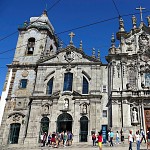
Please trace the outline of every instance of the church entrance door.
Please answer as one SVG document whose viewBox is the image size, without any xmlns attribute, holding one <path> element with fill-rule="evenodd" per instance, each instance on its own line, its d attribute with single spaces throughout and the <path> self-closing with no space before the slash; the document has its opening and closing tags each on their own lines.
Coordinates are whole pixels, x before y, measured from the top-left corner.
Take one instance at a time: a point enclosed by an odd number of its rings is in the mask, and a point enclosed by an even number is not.
<svg viewBox="0 0 150 150">
<path fill-rule="evenodd" d="M 14 123 L 10 125 L 9 139 L 9 143 L 12 144 L 17 144 L 18 142 L 19 137 L 20 127 L 21 126 L 20 123 Z"/>
<path fill-rule="evenodd" d="M 88 128 L 88 118 L 86 116 L 82 116 L 80 119 L 80 142 L 87 142 Z"/>
<path fill-rule="evenodd" d="M 71 115 L 67 113 L 63 113 L 59 115 L 57 119 L 57 132 L 67 131 L 71 131 L 72 133 L 72 124 L 73 120 Z"/>
</svg>

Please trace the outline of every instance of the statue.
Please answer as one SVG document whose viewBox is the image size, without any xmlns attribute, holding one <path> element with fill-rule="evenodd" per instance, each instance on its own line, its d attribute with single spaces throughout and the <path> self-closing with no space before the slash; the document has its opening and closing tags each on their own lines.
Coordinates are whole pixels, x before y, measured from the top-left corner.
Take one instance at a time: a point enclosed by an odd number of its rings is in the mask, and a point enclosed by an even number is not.
<svg viewBox="0 0 150 150">
<path fill-rule="evenodd" d="M 87 113 L 87 108 L 85 104 L 84 103 L 82 110 L 83 113 Z"/>
<path fill-rule="evenodd" d="M 133 14 L 132 19 L 133 28 L 134 27 L 136 27 L 136 22 L 137 20 L 135 16 Z"/>
<path fill-rule="evenodd" d="M 67 109 L 68 109 L 69 105 L 69 103 L 68 99 L 65 99 L 64 102 L 64 108 Z"/>
<path fill-rule="evenodd" d="M 137 116 L 137 112 L 135 107 L 132 112 L 132 121 L 133 123 L 138 122 Z"/>
<path fill-rule="evenodd" d="M 150 16 L 147 17 L 148 26 L 150 27 Z"/>
<path fill-rule="evenodd" d="M 44 114 L 49 114 L 49 106 L 45 105 L 44 104 L 43 111 Z"/>
<path fill-rule="evenodd" d="M 124 28 L 124 23 L 122 18 L 120 18 L 119 23 L 119 27 L 120 31 L 125 31 Z"/>
</svg>

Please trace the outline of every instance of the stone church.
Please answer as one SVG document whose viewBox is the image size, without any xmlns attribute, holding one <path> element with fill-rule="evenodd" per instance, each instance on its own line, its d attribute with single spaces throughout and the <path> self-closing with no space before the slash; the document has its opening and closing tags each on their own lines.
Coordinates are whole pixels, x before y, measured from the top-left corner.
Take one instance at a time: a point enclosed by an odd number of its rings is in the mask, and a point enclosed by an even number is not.
<svg viewBox="0 0 150 150">
<path fill-rule="evenodd" d="M 148 26 L 141 20 L 140 26 L 137 26 L 137 21 L 135 16 L 132 17 L 133 28 L 128 33 L 125 29 L 123 19 L 119 19 L 119 30 L 115 35 L 120 44 L 116 48 L 114 35 L 112 35 L 111 46 L 106 57 L 108 64 L 103 64 L 100 59 L 100 51 L 96 57 L 94 48 L 91 56 L 86 55 L 82 47 L 82 40 L 77 48 L 73 42 L 74 32 L 69 33 L 70 41 L 65 48 L 56 35 L 53 27 L 48 18 L 46 10 L 40 17 L 31 17 L 29 23 L 25 22 L 23 26 L 18 28 L 19 32 L 19 36 L 13 61 L 8 65 L 8 71 L 1 98 L 2 101 L 6 101 L 0 131 L 0 145 L 7 145 L 18 144 L 22 145 L 35 146 L 39 145 L 40 137 L 43 132 L 51 133 L 53 132 L 72 131 L 74 142 L 87 142 L 91 141 L 91 134 L 102 130 L 104 139 L 107 138 L 107 130 L 111 128 L 114 132 L 118 131 L 127 136 L 129 129 L 134 131 L 142 129 L 146 131 L 150 124 L 150 105 L 149 101 L 150 89 L 150 40 L 150 17 L 148 17 Z"/>
</svg>

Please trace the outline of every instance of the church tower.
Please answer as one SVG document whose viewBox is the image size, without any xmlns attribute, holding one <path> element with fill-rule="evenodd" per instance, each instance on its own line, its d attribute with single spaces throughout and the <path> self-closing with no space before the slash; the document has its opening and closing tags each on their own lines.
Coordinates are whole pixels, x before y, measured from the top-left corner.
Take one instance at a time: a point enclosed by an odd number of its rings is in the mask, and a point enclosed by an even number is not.
<svg viewBox="0 0 150 150">
<path fill-rule="evenodd" d="M 17 45 L 14 58 L 13 63 L 23 65 L 34 64 L 34 65 L 38 62 L 41 57 L 45 57 L 50 56 L 56 53 L 58 47 L 58 43 L 57 38 L 56 38 L 54 29 L 48 18 L 47 13 L 45 10 L 42 15 L 39 17 L 31 17 L 29 23 L 25 21 L 23 26 L 18 28 L 19 32 L 18 42 Z"/>
<path fill-rule="evenodd" d="M 137 20 L 135 16 L 132 17 L 132 28 L 129 32 L 125 31 L 124 22 L 122 18 L 119 19 L 119 30 L 116 35 L 118 41 L 120 42 L 118 47 L 115 46 L 115 39 L 112 35 L 111 45 L 108 56 L 106 58 L 108 62 L 108 74 L 109 79 L 108 83 L 109 91 L 109 101 L 108 105 L 109 109 L 109 119 L 110 117 L 109 126 L 112 127 L 116 131 L 123 131 L 127 138 L 128 130 L 132 130 L 134 134 L 138 130 L 143 129 L 146 131 L 149 126 L 150 121 L 149 123 L 148 119 L 150 115 L 145 115 L 150 113 L 149 97 L 150 91 L 150 79 L 149 81 L 150 75 L 150 18 L 147 16 L 148 22 L 148 26 L 144 23 L 141 15 L 141 21 L 139 27 L 137 24 Z"/>
<path fill-rule="evenodd" d="M 28 123 L 30 107 L 29 104 L 31 100 L 29 97 L 33 96 L 37 72 L 37 65 L 40 60 L 56 54 L 58 47 L 58 42 L 54 29 L 49 20 L 45 10 L 42 15 L 38 17 L 31 17 L 29 23 L 24 21 L 24 24 L 18 28 L 19 32 L 18 40 L 14 57 L 12 64 L 8 64 L 8 72 L 7 74 L 3 92 L 2 91 L 1 103 L 3 102 L 1 110 L 3 110 L 6 99 L 7 101 L 5 107 L 4 114 L 2 120 L 0 132 L 0 146 L 3 141 L 3 144 L 12 143 L 22 143 L 26 137 L 27 131 L 27 123 Z M 9 131 L 6 128 L 6 124 L 10 124 L 10 130 L 16 134 L 12 136 L 6 137 L 3 135 L 9 135 Z M 14 138 L 19 135 L 19 140 Z"/>
</svg>

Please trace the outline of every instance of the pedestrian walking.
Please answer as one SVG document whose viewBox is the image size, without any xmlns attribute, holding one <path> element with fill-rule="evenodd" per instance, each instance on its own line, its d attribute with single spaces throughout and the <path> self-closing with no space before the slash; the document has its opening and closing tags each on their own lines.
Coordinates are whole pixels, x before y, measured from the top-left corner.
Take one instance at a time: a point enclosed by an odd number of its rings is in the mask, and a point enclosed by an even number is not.
<svg viewBox="0 0 150 150">
<path fill-rule="evenodd" d="M 93 146 L 96 146 L 96 136 L 94 132 L 92 135 Z"/>
<path fill-rule="evenodd" d="M 150 145 L 150 127 L 148 128 L 147 137 L 147 150 L 148 150 L 148 148 Z"/>
<path fill-rule="evenodd" d="M 141 130 L 141 134 L 142 138 L 141 139 L 141 144 L 143 140 L 143 138 L 146 144 L 146 139 L 144 130 L 142 128 Z"/>
<path fill-rule="evenodd" d="M 113 131 L 110 131 L 110 146 L 113 146 L 113 139 L 114 135 Z"/>
<path fill-rule="evenodd" d="M 98 137 L 97 135 L 98 140 L 98 144 L 99 150 L 102 150 L 102 141 L 103 143 L 102 131 L 101 131 L 99 132 L 98 133 Z"/>
<path fill-rule="evenodd" d="M 45 146 L 47 138 L 47 134 L 46 131 L 43 135 L 43 148 Z"/>
<path fill-rule="evenodd" d="M 135 138 L 137 150 L 140 150 L 140 146 L 141 138 L 139 133 L 139 129 L 137 132 L 136 130 Z"/>
<path fill-rule="evenodd" d="M 132 150 L 133 137 L 132 132 L 130 129 L 128 137 L 129 146 L 129 150 Z"/>
<path fill-rule="evenodd" d="M 117 130 L 116 137 L 116 144 L 119 144 L 119 132 Z"/>
<path fill-rule="evenodd" d="M 108 142 L 110 142 L 110 129 L 108 132 Z"/>
</svg>

